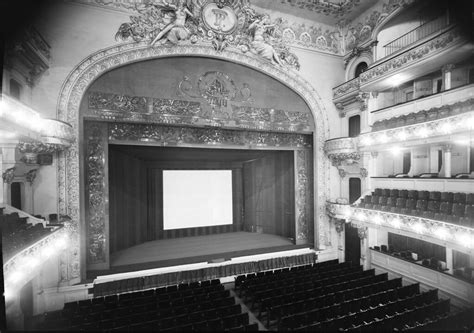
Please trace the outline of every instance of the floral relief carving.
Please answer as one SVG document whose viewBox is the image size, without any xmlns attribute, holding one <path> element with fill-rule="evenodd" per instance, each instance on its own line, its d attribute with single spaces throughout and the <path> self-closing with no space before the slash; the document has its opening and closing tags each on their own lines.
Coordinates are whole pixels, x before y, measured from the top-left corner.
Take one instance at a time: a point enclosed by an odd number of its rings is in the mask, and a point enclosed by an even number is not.
<svg viewBox="0 0 474 333">
<path fill-rule="evenodd" d="M 414 62 L 418 61 L 422 58 L 425 58 L 437 52 L 441 49 L 451 47 L 460 40 L 461 35 L 459 29 L 452 29 L 425 43 L 394 58 L 384 62 L 361 73 L 359 77 L 360 83 L 362 85 L 379 78 L 402 67 Z"/>
<path fill-rule="evenodd" d="M 87 256 L 88 264 L 92 264 L 105 262 L 106 258 L 106 243 L 107 239 L 106 230 L 106 222 L 105 217 L 107 214 L 105 205 L 107 192 L 106 190 L 105 179 L 106 160 L 105 151 L 107 143 L 107 124 L 94 123 L 86 128 L 86 185 L 86 196 L 88 212 L 87 223 L 88 245 L 87 247 L 88 251 Z"/>
<path fill-rule="evenodd" d="M 123 96 L 92 91 L 89 95 L 89 107 L 86 112 L 89 119 L 94 118 L 98 119 L 169 124 L 191 124 L 205 126 L 224 126 L 230 128 L 255 129 L 273 131 L 311 132 L 310 117 L 309 113 L 248 106 L 229 105 L 231 108 L 219 108 L 210 110 L 201 107 L 201 103 L 182 100 L 160 98 L 138 97 Z M 115 101 L 123 101 L 142 100 L 140 109 L 132 108 L 126 103 L 115 104 Z M 228 101 L 213 96 L 215 103 L 221 104 Z M 151 105 L 150 112 L 146 112 L 147 105 Z"/>
<path fill-rule="evenodd" d="M 336 100 L 340 98 L 345 95 L 347 95 L 351 93 L 356 92 L 358 93 L 360 85 L 359 82 L 359 78 L 355 78 L 342 84 L 334 88 L 333 89 L 333 99 Z"/>
<path fill-rule="evenodd" d="M 296 150 L 296 156 L 297 183 L 296 194 L 296 205 L 295 209 L 296 213 L 296 222 L 297 226 L 296 235 L 296 239 L 302 241 L 309 241 L 312 237 L 312 232 L 313 228 L 310 225 L 309 217 L 312 216 L 311 211 L 312 202 L 311 195 L 311 177 L 309 161 L 311 155 L 309 150 Z"/>
</svg>

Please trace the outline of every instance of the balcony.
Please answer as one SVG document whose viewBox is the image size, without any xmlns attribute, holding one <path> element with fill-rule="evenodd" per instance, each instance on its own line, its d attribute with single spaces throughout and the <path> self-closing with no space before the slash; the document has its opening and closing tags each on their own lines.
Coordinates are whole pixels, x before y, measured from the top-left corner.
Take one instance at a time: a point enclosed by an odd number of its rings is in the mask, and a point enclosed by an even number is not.
<svg viewBox="0 0 474 333">
<path fill-rule="evenodd" d="M 450 26 L 419 41 L 392 54 L 388 57 L 374 63 L 364 72 L 359 77 L 361 91 L 382 91 L 391 88 L 395 79 L 400 82 L 406 82 L 434 71 L 440 68 L 447 63 L 454 63 L 459 62 L 470 57 L 473 47 L 468 37 L 466 37 L 460 28 L 456 26 Z"/>
<path fill-rule="evenodd" d="M 405 48 L 406 47 L 411 45 L 422 39 L 447 27 L 449 21 L 448 16 L 444 15 L 434 19 L 421 25 L 390 42 L 383 46 L 384 52 L 384 56 L 386 57 Z"/>
<path fill-rule="evenodd" d="M 440 108 L 443 106 L 449 105 L 461 101 L 474 98 L 474 83 L 453 89 L 448 90 L 435 94 L 392 106 L 377 110 L 371 112 L 372 124 L 376 123 L 376 122 L 402 116 L 408 115 L 412 113 L 414 114 L 421 110 L 429 110 L 435 108 Z"/>
<path fill-rule="evenodd" d="M 385 188 L 396 189 L 417 190 L 430 191 L 453 192 L 472 192 L 474 188 L 474 178 L 466 178 L 462 179 L 450 178 L 406 178 L 372 177 L 372 184 L 373 188 Z"/>
<path fill-rule="evenodd" d="M 357 77 L 342 84 L 338 86 L 333 88 L 333 101 L 334 103 L 338 103 L 343 102 L 343 101 L 355 96 L 358 95 L 359 91 L 360 84 L 359 83 L 359 78 Z"/>
<path fill-rule="evenodd" d="M 360 159 L 355 138 L 346 137 L 344 138 L 336 138 L 328 140 L 325 143 L 324 150 L 326 154 L 331 161 L 334 166 L 339 166 L 343 164 L 352 164 Z"/>
</svg>

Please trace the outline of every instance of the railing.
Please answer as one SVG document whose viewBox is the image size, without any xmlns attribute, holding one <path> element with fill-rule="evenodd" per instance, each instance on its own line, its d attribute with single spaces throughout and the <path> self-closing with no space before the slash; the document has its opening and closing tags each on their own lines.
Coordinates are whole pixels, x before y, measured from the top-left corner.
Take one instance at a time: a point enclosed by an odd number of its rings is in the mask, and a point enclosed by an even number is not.
<svg viewBox="0 0 474 333">
<path fill-rule="evenodd" d="M 333 99 L 337 99 L 343 96 L 353 92 L 358 92 L 360 86 L 358 77 L 356 77 L 337 86 L 333 88 Z"/>
<path fill-rule="evenodd" d="M 385 56 L 388 56 L 407 46 L 412 44 L 432 34 L 445 28 L 448 24 L 448 15 L 443 15 L 443 16 L 436 18 L 421 25 L 403 35 L 402 36 L 383 46 L 385 51 Z"/>
</svg>

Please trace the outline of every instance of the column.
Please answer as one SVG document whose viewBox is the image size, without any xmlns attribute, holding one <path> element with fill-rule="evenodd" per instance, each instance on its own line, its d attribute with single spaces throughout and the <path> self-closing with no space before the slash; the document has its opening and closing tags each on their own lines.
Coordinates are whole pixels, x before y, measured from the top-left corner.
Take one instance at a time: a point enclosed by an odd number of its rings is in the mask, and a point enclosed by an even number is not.
<svg viewBox="0 0 474 333">
<path fill-rule="evenodd" d="M 0 203 L 4 203 L 6 202 L 5 191 L 6 185 L 3 181 L 3 179 L 1 179 L 0 182 Z M 3 155 L 1 147 L 0 150 L 0 171 L 3 175 L 4 170 L 3 167 Z"/>
<path fill-rule="evenodd" d="M 444 90 L 448 90 L 451 89 L 451 73 L 455 66 L 453 65 L 455 64 L 447 64 L 442 67 L 443 78 Z"/>
<path fill-rule="evenodd" d="M 446 247 L 446 268 L 448 269 L 448 273 L 451 274 L 453 274 L 453 252 L 452 248 Z"/>
<path fill-rule="evenodd" d="M 451 177 L 451 152 L 452 146 L 450 145 L 445 145 L 444 154 L 444 177 L 449 178 Z"/>
<path fill-rule="evenodd" d="M 369 245 L 368 240 L 368 228 L 363 226 L 362 227 L 358 227 L 358 235 L 361 241 L 361 260 L 360 260 L 364 270 L 366 270 L 370 268 L 370 260 L 368 259 L 369 253 L 368 249 Z"/>
</svg>

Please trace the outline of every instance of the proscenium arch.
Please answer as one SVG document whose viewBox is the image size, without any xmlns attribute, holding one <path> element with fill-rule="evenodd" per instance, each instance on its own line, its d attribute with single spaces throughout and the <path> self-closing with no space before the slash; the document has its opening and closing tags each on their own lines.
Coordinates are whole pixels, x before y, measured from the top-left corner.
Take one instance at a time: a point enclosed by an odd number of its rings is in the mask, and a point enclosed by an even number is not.
<svg viewBox="0 0 474 333">
<path fill-rule="evenodd" d="M 141 61 L 162 58 L 187 56 L 213 58 L 236 63 L 260 72 L 275 79 L 299 95 L 309 107 L 314 121 L 313 147 L 314 203 L 314 215 L 319 221 L 318 226 L 314 228 L 315 247 L 320 248 L 328 244 L 329 226 L 325 211 L 326 196 L 329 184 L 329 163 L 323 152 L 324 143 L 329 137 L 329 130 L 327 114 L 322 100 L 314 88 L 305 80 L 295 72 L 275 65 L 252 54 L 229 50 L 217 51 L 210 45 L 179 45 L 171 47 L 150 47 L 146 42 L 121 44 L 101 50 L 87 57 L 68 75 L 60 90 L 57 111 L 58 119 L 68 122 L 72 125 L 75 133 L 76 141 L 67 152 L 60 153 L 58 160 L 57 172 L 58 184 L 58 213 L 69 215 L 75 223 L 74 234 L 68 254 L 63 254 L 61 260 L 61 280 L 70 283 L 75 283 L 81 280 L 85 272 L 85 258 L 85 239 L 80 239 L 80 226 L 84 226 L 84 189 L 81 181 L 84 177 L 82 163 L 82 133 L 83 123 L 80 111 L 80 106 L 82 99 L 90 85 L 98 78 L 107 72 L 126 65 Z"/>
</svg>

